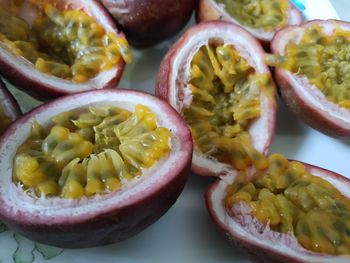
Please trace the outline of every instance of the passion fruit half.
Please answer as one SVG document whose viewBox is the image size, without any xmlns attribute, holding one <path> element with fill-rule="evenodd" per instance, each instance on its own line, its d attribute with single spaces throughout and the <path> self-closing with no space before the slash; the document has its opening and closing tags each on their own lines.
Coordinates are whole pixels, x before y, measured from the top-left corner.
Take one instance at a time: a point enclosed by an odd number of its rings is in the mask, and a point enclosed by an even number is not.
<svg viewBox="0 0 350 263">
<path fill-rule="evenodd" d="M 125 33 L 130 44 L 136 47 L 142 48 L 152 46 L 173 36 L 181 30 L 186 24 L 192 15 L 194 8 L 194 0 L 176 0 L 178 1 L 168 0 L 101 0 L 102 3 L 112 15 Z"/>
<path fill-rule="evenodd" d="M 15 120 L 21 115 L 21 112 L 19 106 L 17 102 L 12 95 L 7 89 L 5 85 L 0 78 L 0 134 Z"/>
<path fill-rule="evenodd" d="M 276 109 L 275 94 L 275 87 L 271 77 L 269 69 L 264 63 L 264 51 L 259 42 L 242 28 L 231 23 L 220 21 L 212 21 L 199 24 L 189 29 L 184 34 L 170 49 L 160 65 L 156 87 L 156 94 L 171 104 L 184 118 L 191 128 L 195 146 L 192 167 L 194 172 L 201 175 L 219 175 L 245 169 L 253 163 L 258 166 L 263 165 L 261 154 L 267 153 L 274 131 Z"/>
<path fill-rule="evenodd" d="M 120 89 L 116 90 L 92 91 L 63 97 L 37 108 L 20 118 L 5 132 L 0 140 L 0 218 L 10 227 L 27 237 L 38 242 L 68 248 L 88 247 L 107 244 L 125 239 L 139 232 L 154 222 L 168 210 L 180 194 L 188 177 L 193 149 L 190 131 L 179 115 L 166 103 L 146 93 Z"/>
<path fill-rule="evenodd" d="M 197 22 L 216 20 L 224 20 L 242 26 L 261 42 L 267 46 L 277 31 L 289 25 L 300 24 L 303 20 L 301 12 L 288 0 L 238 0 L 233 1 L 227 0 L 199 0 L 196 9 L 196 16 Z"/>
<path fill-rule="evenodd" d="M 295 161 L 289 161 L 280 154 L 274 154 L 269 157 L 269 165 L 267 169 L 254 172 L 249 171 L 237 177 L 223 177 L 209 187 L 205 195 L 206 205 L 213 220 L 233 241 L 247 250 L 254 258 L 258 262 L 348 262 L 350 253 L 349 236 L 349 220 L 350 198 L 348 189 L 350 185 L 349 179 L 330 171 L 311 165 Z"/>
<path fill-rule="evenodd" d="M 96 89 L 115 87 L 121 76 L 125 63 L 131 63 L 131 54 L 126 40 L 123 34 L 119 32 L 114 22 L 104 8 L 96 1 L 72 1 L 68 0 L 60 1 L 55 0 L 35 1 L 26 0 L 20 1 L 7 0 L 0 2 L 0 72 L 11 82 L 29 92 L 34 91 L 40 95 L 55 96 Z"/>
<path fill-rule="evenodd" d="M 331 20 L 314 20 L 299 26 L 291 26 L 277 33 L 271 44 L 271 49 L 274 55 L 267 57 L 267 63 L 275 67 L 275 77 L 284 101 L 294 113 L 311 126 L 316 129 L 330 136 L 339 138 L 350 139 L 350 107 L 349 86 L 350 66 L 349 62 L 350 54 L 349 48 L 350 24 L 346 22 Z"/>
</svg>

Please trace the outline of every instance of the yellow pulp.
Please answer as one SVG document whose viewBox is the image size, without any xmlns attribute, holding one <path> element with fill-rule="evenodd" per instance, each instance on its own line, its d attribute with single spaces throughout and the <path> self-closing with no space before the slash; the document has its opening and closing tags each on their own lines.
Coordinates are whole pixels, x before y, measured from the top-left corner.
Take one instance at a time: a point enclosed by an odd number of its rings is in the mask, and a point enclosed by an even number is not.
<svg viewBox="0 0 350 263">
<path fill-rule="evenodd" d="M 95 107 L 90 107 L 88 111 L 79 114 L 72 112 L 64 112 L 53 118 L 54 126 L 48 131 L 36 123 L 33 124 L 31 136 L 19 148 L 14 159 L 14 169 L 13 180 L 21 185 L 24 189 L 34 193 L 38 196 L 60 196 L 66 198 L 77 198 L 116 191 L 122 187 L 122 181 L 141 175 L 143 169 L 149 168 L 162 158 L 168 155 L 170 148 L 170 141 L 171 133 L 167 128 L 157 127 L 155 114 L 144 105 L 137 105 L 133 114 L 126 110 L 111 106 Z"/>
<path fill-rule="evenodd" d="M 22 56 L 35 65 L 35 68 L 41 72 L 78 83 L 83 83 L 96 76 L 103 71 L 109 70 L 119 62 L 121 58 L 127 63 L 131 62 L 131 54 L 126 40 L 112 32 L 108 32 L 91 17 L 79 10 L 66 10 L 61 12 L 51 5 L 47 4 L 43 7 L 42 15 L 35 20 L 31 26 L 17 15 L 15 11 L 7 10 L 0 10 L 0 41 L 5 47 L 18 56 Z"/>
<path fill-rule="evenodd" d="M 2 133 L 12 121 L 12 119 L 6 115 L 6 114 L 2 106 L 0 104 L 0 133 Z"/>
<path fill-rule="evenodd" d="M 236 1 L 228 0 L 215 0 L 216 3 L 224 5 L 226 11 L 233 17 L 241 24 L 252 28 L 261 29 L 269 31 L 272 31 L 278 28 L 286 25 L 287 21 L 287 16 L 288 0 L 234 0 Z"/>
<path fill-rule="evenodd" d="M 270 65 L 284 68 L 299 75 L 305 75 L 308 79 L 310 83 L 315 85 L 325 96 L 328 100 L 341 106 L 350 109 L 350 39 L 349 41 L 350 33 L 337 27 L 330 36 L 324 35 L 321 27 L 317 26 L 313 26 L 305 31 L 303 38 L 298 44 L 292 43 L 287 46 L 285 56 L 272 55 L 267 57 L 267 61 Z"/>
<path fill-rule="evenodd" d="M 242 174 L 234 184 L 228 186 L 226 190 L 226 197 L 225 202 L 227 207 L 230 208 L 239 202 L 244 202 L 252 209 L 252 215 L 256 218 L 263 224 L 268 224 L 272 230 L 284 233 L 293 233 L 301 245 L 307 249 L 316 252 L 330 254 L 350 254 L 350 200 L 345 197 L 333 186 L 325 180 L 319 177 L 312 175 L 306 171 L 304 165 L 298 162 L 293 161 L 289 162 L 285 157 L 279 154 L 274 154 L 269 157 L 268 163 L 268 168 L 257 172 L 254 180 L 247 182 Z"/>
<path fill-rule="evenodd" d="M 225 162 L 232 165 L 237 169 L 242 170 L 254 163 L 260 165 L 259 163 L 263 163 L 261 155 L 252 146 L 249 135 L 246 132 L 251 122 L 260 116 L 260 97 L 261 93 L 269 90 L 273 91 L 269 76 L 265 74 L 256 74 L 254 69 L 250 66 L 244 58 L 240 57 L 233 45 L 209 44 L 200 48 L 193 58 L 191 64 L 191 78 L 187 86 L 191 91 L 193 99 L 191 105 L 183 110 L 183 114 L 184 118 L 191 128 L 195 144 L 198 150 L 203 153 L 211 156 L 222 162 Z"/>
</svg>

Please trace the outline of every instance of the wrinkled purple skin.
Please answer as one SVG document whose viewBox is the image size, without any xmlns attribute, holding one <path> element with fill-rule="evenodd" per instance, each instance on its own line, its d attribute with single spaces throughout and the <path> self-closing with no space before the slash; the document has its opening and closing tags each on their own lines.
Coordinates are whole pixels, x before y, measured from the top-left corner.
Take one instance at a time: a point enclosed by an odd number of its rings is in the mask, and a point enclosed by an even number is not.
<svg viewBox="0 0 350 263">
<path fill-rule="evenodd" d="M 79 248 L 99 246 L 105 245 L 121 241 L 131 237 L 140 232 L 156 221 L 173 205 L 183 189 L 189 173 L 191 159 L 189 159 L 185 167 L 178 176 L 159 191 L 138 203 L 130 205 L 116 211 L 110 211 L 106 213 L 98 215 L 90 220 L 74 224 L 60 225 L 50 225 L 50 221 L 46 226 L 40 225 L 31 225 L 11 224 L 11 220 L 2 219 L 6 225 L 10 228 L 34 241 L 60 247 L 69 248 Z"/>
<path fill-rule="evenodd" d="M 112 15 L 120 26 L 125 34 L 130 44 L 138 48 L 149 47 L 169 38 L 181 30 L 187 23 L 194 9 L 194 0 L 101 0 L 102 3 Z"/>
</svg>

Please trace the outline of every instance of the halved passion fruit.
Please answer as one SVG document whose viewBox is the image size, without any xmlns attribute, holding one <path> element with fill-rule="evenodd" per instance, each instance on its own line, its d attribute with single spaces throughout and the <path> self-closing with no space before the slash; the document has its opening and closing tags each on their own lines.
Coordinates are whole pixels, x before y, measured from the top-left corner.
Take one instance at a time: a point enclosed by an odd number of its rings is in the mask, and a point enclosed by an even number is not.
<svg viewBox="0 0 350 263">
<path fill-rule="evenodd" d="M 19 106 L 17 102 L 13 97 L 11 93 L 7 90 L 5 85 L 0 78 L 0 134 L 15 120 L 21 115 L 21 112 Z"/>
<path fill-rule="evenodd" d="M 268 67 L 263 63 L 264 52 L 261 46 L 250 34 L 240 27 L 228 22 L 214 21 L 199 24 L 189 29 L 171 48 L 162 62 L 159 70 L 156 91 L 157 95 L 170 103 L 184 118 L 191 128 L 195 146 L 192 167 L 193 171 L 202 175 L 218 175 L 228 173 L 234 173 L 238 170 L 243 170 L 252 164 L 260 167 L 264 166 L 263 156 L 268 150 L 274 131 L 276 107 L 275 98 L 275 88 Z"/>
<path fill-rule="evenodd" d="M 275 76 L 283 99 L 292 111 L 312 127 L 330 136 L 348 139 L 350 138 L 350 46 L 350 23 L 332 20 L 323 21 L 319 20 L 314 20 L 306 23 L 300 26 L 295 26 L 289 27 L 277 33 L 271 44 L 271 49 L 274 55 L 267 57 L 267 63 L 275 67 Z"/>
<path fill-rule="evenodd" d="M 350 185 L 349 179 L 324 169 L 295 161 L 289 161 L 280 154 L 273 154 L 268 159 L 267 169 L 243 172 L 237 177 L 228 177 L 222 178 L 209 187 L 205 195 L 207 207 L 214 222 L 235 242 L 249 251 L 258 262 L 348 262 L 350 253 L 350 240 L 349 236 L 350 230 L 350 197 L 348 189 Z"/>
<path fill-rule="evenodd" d="M 9 226 L 30 239 L 43 243 L 70 248 L 95 246 L 123 240 L 137 233 L 155 221 L 170 208 L 181 192 L 186 181 L 193 151 L 190 131 L 179 115 L 166 103 L 148 94 L 127 90 L 92 91 L 69 96 L 53 101 L 38 108 L 22 117 L 5 132 L 0 141 L 0 218 Z"/>
<path fill-rule="evenodd" d="M 199 0 L 196 10 L 196 17 L 198 22 L 217 20 L 225 20 L 239 25 L 243 27 L 251 33 L 255 37 L 264 44 L 268 44 L 272 39 L 275 33 L 288 25 L 300 24 L 303 20 L 301 12 L 288 0 L 237 0 L 233 1 L 229 0 Z"/>
<path fill-rule="evenodd" d="M 37 1 L 25 0 L 16 1 L 12 0 L 0 1 L 0 72 L 10 81 L 28 91 L 35 91 L 43 95 L 60 95 L 95 89 L 114 87 L 120 79 L 125 63 L 131 63 L 131 54 L 126 40 L 123 34 L 119 32 L 111 18 L 102 6 L 96 1 L 74 1 L 66 0 L 62 1 L 54 0 Z"/>
</svg>

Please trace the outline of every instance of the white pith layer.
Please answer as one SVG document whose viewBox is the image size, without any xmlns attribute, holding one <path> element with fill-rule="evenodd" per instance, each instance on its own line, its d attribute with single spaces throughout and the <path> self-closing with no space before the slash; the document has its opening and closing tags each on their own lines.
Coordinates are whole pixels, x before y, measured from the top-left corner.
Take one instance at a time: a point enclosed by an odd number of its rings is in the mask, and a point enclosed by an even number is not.
<svg viewBox="0 0 350 263">
<path fill-rule="evenodd" d="M 26 120 L 20 119 L 17 124 L 5 133 L 3 142 L 0 146 L 0 204 L 8 215 L 16 216 L 37 222 L 55 224 L 63 221 L 68 223 L 98 215 L 99 213 L 111 211 L 119 207 L 130 205 L 143 199 L 160 189 L 177 175 L 179 171 L 176 169 L 182 170 L 188 156 L 189 148 L 183 140 L 184 126 L 178 123 L 178 117 L 172 116 L 162 103 L 147 94 L 136 94 L 129 91 L 123 92 L 104 91 L 100 93 L 95 92 L 86 94 L 75 95 L 65 99 L 56 101 L 48 106 L 40 108 L 31 113 Z M 72 111 L 92 105 L 102 105 L 100 104 L 117 106 L 133 112 L 136 104 L 143 104 L 150 108 L 156 115 L 157 125 L 170 129 L 172 133 L 169 157 L 164 158 L 149 169 L 145 170 L 142 176 L 126 183 L 121 190 L 110 194 L 98 195 L 89 198 L 85 197 L 77 200 L 56 197 L 52 198 L 34 198 L 23 192 L 22 188 L 16 186 L 12 181 L 12 164 L 16 149 L 29 137 L 31 125 L 36 121 L 45 126 L 50 125 L 49 119 L 61 112 Z"/>
</svg>

